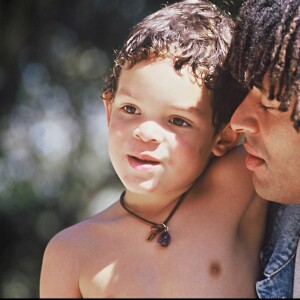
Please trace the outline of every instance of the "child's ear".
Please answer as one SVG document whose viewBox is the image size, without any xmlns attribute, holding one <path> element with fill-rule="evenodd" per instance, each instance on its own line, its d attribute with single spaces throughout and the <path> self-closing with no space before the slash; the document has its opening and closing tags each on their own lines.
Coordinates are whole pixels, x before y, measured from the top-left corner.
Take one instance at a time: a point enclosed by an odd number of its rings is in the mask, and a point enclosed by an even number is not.
<svg viewBox="0 0 300 300">
<path fill-rule="evenodd" d="M 212 150 L 213 154 L 216 156 L 221 156 L 223 155 L 228 151 L 236 146 L 240 139 L 242 135 L 242 133 L 240 133 L 233 131 L 229 124 L 221 130 L 218 134 L 216 140 L 216 142 Z"/>
<path fill-rule="evenodd" d="M 112 109 L 112 101 L 111 94 L 108 92 L 104 92 L 102 95 L 102 97 L 106 113 L 107 120 L 107 124 L 108 126 L 110 122 L 110 118 Z"/>
</svg>

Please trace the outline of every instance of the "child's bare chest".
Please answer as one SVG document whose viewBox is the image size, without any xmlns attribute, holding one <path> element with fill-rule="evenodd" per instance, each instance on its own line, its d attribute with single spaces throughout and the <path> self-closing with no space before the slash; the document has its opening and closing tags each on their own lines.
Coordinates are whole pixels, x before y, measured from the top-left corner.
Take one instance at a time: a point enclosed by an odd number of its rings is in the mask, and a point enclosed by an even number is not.
<svg viewBox="0 0 300 300">
<path fill-rule="evenodd" d="M 222 233 L 222 229 L 217 229 L 197 228 L 190 227 L 188 231 L 175 226 L 170 233 L 172 237 L 171 244 L 166 248 L 161 248 L 155 240 L 148 242 L 137 232 L 134 238 L 130 236 L 116 247 L 109 249 L 104 256 L 99 253 L 99 257 L 94 257 L 88 265 L 81 278 L 81 290 L 85 298 L 89 297 L 138 298 L 159 298 L 176 297 L 180 298 L 195 297 L 255 297 L 254 280 L 255 276 L 254 272 L 257 261 L 252 261 L 242 249 L 243 245 L 239 244 L 227 230 Z M 207 232 L 205 235 L 200 232 Z"/>
</svg>

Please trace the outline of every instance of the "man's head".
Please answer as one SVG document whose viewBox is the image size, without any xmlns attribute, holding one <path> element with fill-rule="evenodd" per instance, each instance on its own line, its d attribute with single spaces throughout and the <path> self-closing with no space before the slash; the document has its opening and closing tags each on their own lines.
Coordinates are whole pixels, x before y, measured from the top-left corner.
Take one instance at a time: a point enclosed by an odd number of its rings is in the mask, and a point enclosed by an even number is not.
<svg viewBox="0 0 300 300">
<path fill-rule="evenodd" d="M 233 43 L 228 59 L 232 74 L 238 81 L 244 83 L 249 90 L 254 86 L 261 88 L 263 85 L 263 80 L 268 81 L 268 86 L 264 85 L 269 100 L 277 99 L 280 102 L 279 111 L 287 111 L 292 101 L 293 107 L 291 117 L 295 128 L 299 131 L 300 123 L 300 63 L 299 59 L 300 47 L 300 0 L 249 0 L 244 5 L 241 10 L 237 21 Z"/>
<path fill-rule="evenodd" d="M 300 134 L 298 133 L 300 125 L 300 67 L 299 55 L 300 47 L 300 0 L 249 0 L 242 6 L 236 25 L 235 33 L 226 63 L 227 75 L 229 70 L 231 76 L 245 88 L 249 91 L 245 99 L 238 102 L 227 103 L 231 109 L 236 109 L 231 119 L 231 127 L 236 131 L 245 133 L 245 148 L 249 154 L 246 160 L 247 167 L 253 171 L 253 181 L 257 192 L 266 199 L 288 203 L 295 203 L 300 201 L 300 182 L 299 178 L 300 162 Z"/>
<path fill-rule="evenodd" d="M 223 63 L 229 48 L 232 35 L 231 31 L 233 24 L 231 18 L 220 11 L 216 6 L 205 0 L 185 0 L 165 7 L 147 17 L 134 27 L 129 36 L 129 37 L 116 58 L 112 73 L 107 82 L 104 92 L 109 94 L 109 98 L 113 101 L 118 87 L 118 82 L 123 68 L 129 69 L 141 61 L 145 60 L 171 58 L 173 62 L 174 69 L 179 73 L 184 67 L 188 66 L 196 80 L 204 81 L 206 88 L 212 89 L 217 75 L 216 72 L 218 65 Z"/>
</svg>

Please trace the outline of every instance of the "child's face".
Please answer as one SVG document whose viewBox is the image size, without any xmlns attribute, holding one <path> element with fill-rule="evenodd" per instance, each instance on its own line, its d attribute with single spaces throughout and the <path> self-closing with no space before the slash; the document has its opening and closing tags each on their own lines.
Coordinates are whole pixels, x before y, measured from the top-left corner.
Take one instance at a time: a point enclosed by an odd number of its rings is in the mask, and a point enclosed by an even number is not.
<svg viewBox="0 0 300 300">
<path fill-rule="evenodd" d="M 186 68 L 182 70 L 182 77 L 176 73 L 170 59 L 155 61 L 142 61 L 129 70 L 122 70 L 114 102 L 105 101 L 109 127 L 109 152 L 112 163 L 119 177 L 127 189 L 139 193 L 166 193 L 170 191 L 185 191 L 201 173 L 209 160 L 217 139 L 214 135 L 214 129 L 212 125 L 212 110 L 210 104 L 210 92 L 193 80 Z"/>
</svg>

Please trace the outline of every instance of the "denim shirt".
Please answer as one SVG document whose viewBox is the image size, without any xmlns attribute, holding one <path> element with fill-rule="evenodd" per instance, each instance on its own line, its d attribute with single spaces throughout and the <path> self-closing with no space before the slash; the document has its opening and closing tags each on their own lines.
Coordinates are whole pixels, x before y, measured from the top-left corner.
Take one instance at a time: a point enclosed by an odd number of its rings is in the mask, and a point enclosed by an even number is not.
<svg viewBox="0 0 300 300">
<path fill-rule="evenodd" d="M 295 260 L 298 240 L 300 235 L 300 204 L 295 204 L 287 205 L 270 202 L 268 223 L 267 228 L 267 242 L 261 253 L 261 260 L 264 271 L 264 278 L 256 283 L 256 290 L 259 298 L 292 298 L 293 294 L 293 286 L 294 276 Z"/>
</svg>

